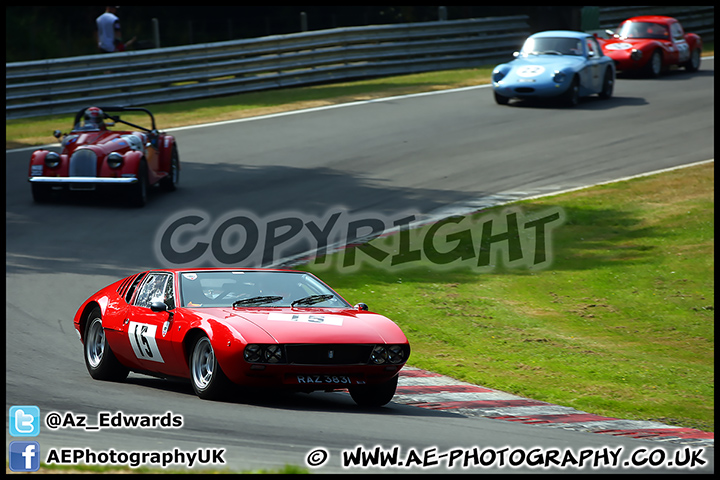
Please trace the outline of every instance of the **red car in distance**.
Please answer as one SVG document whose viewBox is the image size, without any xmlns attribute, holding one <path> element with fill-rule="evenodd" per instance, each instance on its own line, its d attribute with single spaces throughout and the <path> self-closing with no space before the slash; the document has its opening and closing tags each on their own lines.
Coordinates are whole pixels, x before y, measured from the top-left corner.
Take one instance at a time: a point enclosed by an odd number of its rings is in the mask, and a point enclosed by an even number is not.
<svg viewBox="0 0 720 480">
<path fill-rule="evenodd" d="M 64 135 L 58 129 L 53 134 L 63 144 L 60 153 L 44 149 L 36 150 L 31 157 L 28 176 L 34 200 L 39 203 L 51 201 L 55 191 L 76 190 L 92 191 L 113 188 L 124 194 L 131 205 L 140 207 L 145 205 L 149 187 L 159 184 L 170 190 L 174 190 L 179 182 L 180 161 L 174 136 L 157 130 L 154 117 L 150 111 L 140 107 L 90 107 L 80 110 L 75 116 L 72 130 Z M 141 114 L 141 120 L 132 120 L 144 125 L 138 125 L 120 117 L 120 113 Z M 108 129 L 122 123 L 128 127 L 120 130 Z"/>
<path fill-rule="evenodd" d="M 664 71 L 675 65 L 682 67 L 691 72 L 698 71 L 700 64 L 703 45 L 702 40 L 697 34 L 685 32 L 680 22 L 676 18 L 652 15 L 632 17 L 622 22 L 617 31 L 605 31 L 612 37 L 608 39 L 597 38 L 605 54 L 614 60 L 618 71 L 627 72 L 636 71 L 652 77 L 657 77 Z"/>
<path fill-rule="evenodd" d="M 411 347 L 398 325 L 382 315 L 370 312 L 365 304 L 351 305 L 313 274 L 295 270 L 206 268 L 155 270 L 139 273 L 118 281 L 94 294 L 79 307 L 74 319 L 74 325 L 84 346 L 83 351 L 87 370 L 94 379 L 121 381 L 132 371 L 154 375 L 189 379 L 196 394 L 203 399 L 229 398 L 233 384 L 258 387 L 275 387 L 304 392 L 346 389 L 357 404 L 370 407 L 382 406 L 391 400 L 396 390 L 399 372 L 409 357 Z"/>
</svg>

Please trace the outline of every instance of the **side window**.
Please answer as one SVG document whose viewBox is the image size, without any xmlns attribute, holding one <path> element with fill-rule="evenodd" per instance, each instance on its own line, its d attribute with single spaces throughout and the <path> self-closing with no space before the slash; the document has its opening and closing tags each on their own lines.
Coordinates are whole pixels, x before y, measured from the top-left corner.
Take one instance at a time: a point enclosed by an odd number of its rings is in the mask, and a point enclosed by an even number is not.
<svg viewBox="0 0 720 480">
<path fill-rule="evenodd" d="M 587 37 L 587 41 L 588 57 L 594 58 L 601 57 L 602 53 L 599 46 L 594 38 Z"/>
<path fill-rule="evenodd" d="M 133 294 L 145 275 L 145 273 L 140 273 L 136 278 L 128 290 L 125 299 L 125 300 L 129 304 L 132 299 Z"/>
<path fill-rule="evenodd" d="M 165 301 L 167 284 L 171 283 L 172 275 L 164 273 L 150 273 L 141 287 L 135 300 L 135 306 L 149 308 L 154 301 Z M 172 285 L 170 285 L 170 289 L 172 289 Z"/>
<path fill-rule="evenodd" d="M 679 23 L 673 23 L 671 26 L 671 34 L 674 40 L 678 41 L 679 40 L 683 40 L 684 38 L 684 33 L 682 27 Z"/>
</svg>

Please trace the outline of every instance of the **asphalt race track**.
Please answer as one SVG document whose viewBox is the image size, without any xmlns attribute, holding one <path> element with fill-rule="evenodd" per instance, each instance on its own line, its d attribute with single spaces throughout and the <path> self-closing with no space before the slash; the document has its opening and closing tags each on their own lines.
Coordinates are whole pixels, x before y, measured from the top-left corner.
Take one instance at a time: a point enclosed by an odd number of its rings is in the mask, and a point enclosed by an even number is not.
<svg viewBox="0 0 720 480">
<path fill-rule="evenodd" d="M 623 461 L 640 448 L 646 456 L 661 448 L 675 461 L 690 453 L 687 446 L 534 426 L 394 403 L 376 411 L 359 409 L 346 393 L 291 394 L 246 392 L 235 402 L 206 402 L 195 397 L 189 384 L 133 375 L 122 385 L 95 381 L 87 373 L 72 319 L 79 304 L 98 289 L 132 272 L 162 266 L 153 243 L 164 220 L 183 211 L 203 211 L 213 220 L 235 210 L 249 211 L 261 219 L 291 211 L 317 217 L 336 210 L 392 215 L 409 210 L 424 214 L 471 205 L 494 196 L 547 193 L 714 158 L 714 59 L 704 59 L 700 70 L 692 75 L 679 70 L 659 79 L 619 78 L 611 100 L 585 99 L 574 109 L 524 103 L 497 106 L 488 88 L 406 97 L 205 127 L 176 130 L 182 164 L 180 188 L 173 193 L 152 193 L 145 209 L 116 205 L 112 198 L 74 196 L 49 205 L 34 205 L 26 179 L 30 150 L 9 151 L 6 156 L 6 411 L 16 405 L 37 405 L 43 417 L 51 412 L 87 415 L 87 424 L 96 426 L 99 412 L 182 416 L 181 428 L 86 430 L 77 425 L 51 431 L 44 424 L 38 437 L 43 461 L 52 449 L 73 448 L 101 450 L 174 452 L 216 448 L 229 469 L 274 468 L 287 464 L 305 466 L 307 457 L 329 456 L 321 467 L 311 470 L 320 473 L 407 472 L 408 468 L 342 468 L 342 450 L 399 448 L 401 458 L 415 459 L 409 452 L 425 453 L 426 469 L 420 461 L 408 462 L 417 471 L 431 473 L 447 471 L 452 449 L 470 456 L 474 447 L 493 450 L 499 462 L 463 470 L 454 462 L 453 473 L 549 471 L 576 473 L 576 467 L 537 469 L 522 461 L 517 468 L 499 465 L 501 453 L 540 451 L 622 450 Z M 586 461 L 583 471 L 644 472 L 714 472 L 714 448 L 704 448 L 704 466 L 689 470 L 644 462 L 643 468 L 594 469 Z M 9 435 L 9 416 L 5 443 L 18 439 Z"/>
</svg>

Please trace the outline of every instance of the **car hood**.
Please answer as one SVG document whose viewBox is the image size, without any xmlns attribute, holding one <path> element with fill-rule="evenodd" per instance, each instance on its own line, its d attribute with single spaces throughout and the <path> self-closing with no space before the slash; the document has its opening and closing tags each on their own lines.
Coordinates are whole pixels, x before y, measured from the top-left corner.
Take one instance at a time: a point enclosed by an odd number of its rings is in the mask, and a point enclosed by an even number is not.
<svg viewBox="0 0 720 480">
<path fill-rule="evenodd" d="M 633 48 L 637 49 L 641 49 L 645 46 L 651 44 L 657 45 L 660 40 L 656 39 L 645 39 L 641 38 L 629 39 L 618 39 L 605 40 L 602 45 L 607 54 L 610 54 L 614 51 L 620 51 Z"/>
<path fill-rule="evenodd" d="M 197 308 L 192 311 L 208 320 L 214 320 L 222 323 L 235 330 L 249 342 L 306 343 L 406 343 L 406 339 L 397 325 L 386 317 L 374 313 L 349 309 L 297 308 Z M 258 328 L 271 338 L 260 338 Z"/>
</svg>

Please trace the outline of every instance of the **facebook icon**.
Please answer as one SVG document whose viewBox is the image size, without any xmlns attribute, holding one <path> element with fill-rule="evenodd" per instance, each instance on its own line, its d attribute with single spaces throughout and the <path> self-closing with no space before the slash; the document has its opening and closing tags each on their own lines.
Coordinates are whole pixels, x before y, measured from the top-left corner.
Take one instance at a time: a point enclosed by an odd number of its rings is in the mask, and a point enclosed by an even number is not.
<svg viewBox="0 0 720 480">
<path fill-rule="evenodd" d="M 38 442 L 32 441 L 12 441 L 9 447 L 9 467 L 12 472 L 27 472 L 38 471 L 40 466 L 40 447 Z"/>
</svg>

